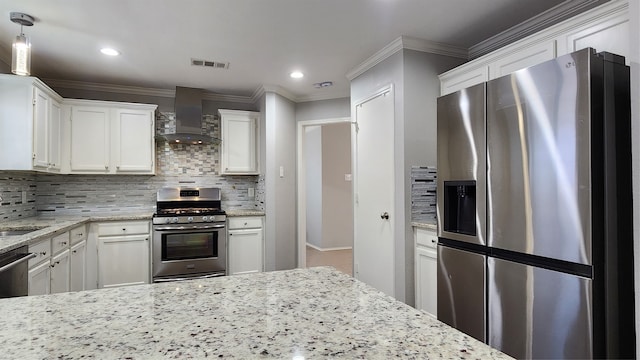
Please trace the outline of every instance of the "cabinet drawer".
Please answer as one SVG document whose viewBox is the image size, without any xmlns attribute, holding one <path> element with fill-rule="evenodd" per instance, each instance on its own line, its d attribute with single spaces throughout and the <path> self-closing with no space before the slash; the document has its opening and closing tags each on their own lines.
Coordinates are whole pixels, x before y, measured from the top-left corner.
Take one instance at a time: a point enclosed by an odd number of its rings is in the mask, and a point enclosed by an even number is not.
<svg viewBox="0 0 640 360">
<path fill-rule="evenodd" d="M 57 254 L 57 253 L 69 248 L 69 232 L 65 232 L 56 236 L 51 239 L 52 254 Z"/>
<path fill-rule="evenodd" d="M 416 241 L 417 245 L 426 246 L 426 247 L 435 248 L 437 247 L 437 241 L 438 243 L 436 232 L 429 230 L 420 228 L 416 228 Z"/>
<path fill-rule="evenodd" d="M 253 217 L 236 217 L 228 218 L 229 223 L 228 224 L 228 229 L 235 229 L 258 228 L 262 228 L 262 217 L 258 216 Z"/>
<path fill-rule="evenodd" d="M 87 239 L 87 236 L 86 225 L 82 225 L 72 229 L 69 231 L 71 244 L 75 244 L 83 240 Z"/>
<path fill-rule="evenodd" d="M 32 245 L 29 245 L 29 253 L 35 253 L 36 257 L 29 260 L 28 264 L 30 269 L 37 264 L 49 259 L 51 255 L 51 239 L 47 239 Z"/>
<path fill-rule="evenodd" d="M 137 221 L 135 222 L 126 222 L 104 223 L 100 223 L 98 229 L 98 235 L 101 236 L 130 235 L 137 234 L 149 234 L 149 221 Z"/>
</svg>

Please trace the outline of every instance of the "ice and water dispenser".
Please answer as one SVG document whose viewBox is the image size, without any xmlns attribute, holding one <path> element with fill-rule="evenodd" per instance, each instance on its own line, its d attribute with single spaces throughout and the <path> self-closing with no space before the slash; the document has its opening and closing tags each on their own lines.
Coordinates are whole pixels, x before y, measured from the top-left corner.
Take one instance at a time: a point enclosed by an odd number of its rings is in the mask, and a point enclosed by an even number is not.
<svg viewBox="0 0 640 360">
<path fill-rule="evenodd" d="M 452 233 L 456 233 L 473 236 L 476 236 L 476 181 L 444 181 L 444 231 Z"/>
</svg>

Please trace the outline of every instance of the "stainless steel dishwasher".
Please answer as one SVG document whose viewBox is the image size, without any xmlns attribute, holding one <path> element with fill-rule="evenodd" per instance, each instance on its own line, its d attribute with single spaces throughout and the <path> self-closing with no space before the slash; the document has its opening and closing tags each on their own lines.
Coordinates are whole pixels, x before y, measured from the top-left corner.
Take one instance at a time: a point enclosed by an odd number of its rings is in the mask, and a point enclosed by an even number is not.
<svg viewBox="0 0 640 360">
<path fill-rule="evenodd" d="M 28 260 L 36 256 L 34 255 L 36 254 L 28 253 L 28 246 L 23 246 L 16 249 L 0 254 L 0 298 L 4 298 L 22 296 L 28 295 Z"/>
</svg>

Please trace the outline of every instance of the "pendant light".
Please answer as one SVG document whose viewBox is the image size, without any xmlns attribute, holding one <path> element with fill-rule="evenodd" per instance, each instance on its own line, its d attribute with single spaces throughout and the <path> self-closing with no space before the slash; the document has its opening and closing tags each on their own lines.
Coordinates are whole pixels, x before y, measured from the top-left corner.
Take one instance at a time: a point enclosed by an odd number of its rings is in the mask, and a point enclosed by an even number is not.
<svg viewBox="0 0 640 360">
<path fill-rule="evenodd" d="M 31 16 L 23 13 L 15 12 L 10 12 L 10 20 L 15 23 L 20 24 L 21 28 L 20 33 L 15 39 L 12 46 L 12 63 L 11 70 L 13 74 L 26 76 L 30 75 L 31 51 L 31 45 L 29 39 L 24 34 L 22 30 L 24 26 L 32 26 L 34 22 L 34 18 Z"/>
</svg>

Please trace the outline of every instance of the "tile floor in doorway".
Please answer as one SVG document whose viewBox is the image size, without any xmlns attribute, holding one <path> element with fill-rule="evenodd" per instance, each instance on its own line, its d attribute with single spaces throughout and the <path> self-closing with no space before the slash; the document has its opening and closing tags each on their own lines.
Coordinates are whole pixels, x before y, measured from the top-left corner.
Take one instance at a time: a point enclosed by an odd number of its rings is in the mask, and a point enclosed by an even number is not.
<svg viewBox="0 0 640 360">
<path fill-rule="evenodd" d="M 307 267 L 322 266 L 332 266 L 338 270 L 352 276 L 352 271 L 353 267 L 352 262 L 352 250 L 338 250 L 320 251 L 308 246 L 306 248 L 306 261 Z"/>
</svg>

